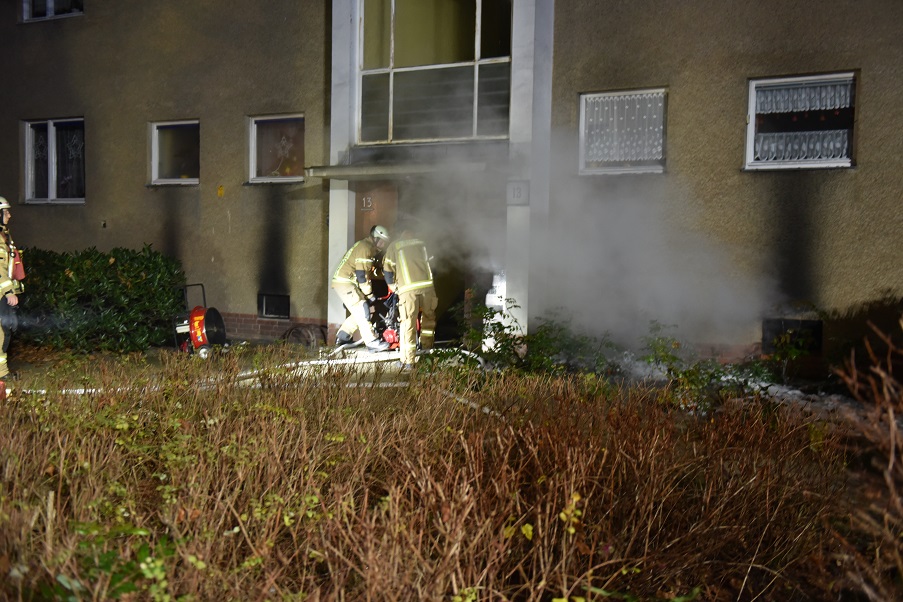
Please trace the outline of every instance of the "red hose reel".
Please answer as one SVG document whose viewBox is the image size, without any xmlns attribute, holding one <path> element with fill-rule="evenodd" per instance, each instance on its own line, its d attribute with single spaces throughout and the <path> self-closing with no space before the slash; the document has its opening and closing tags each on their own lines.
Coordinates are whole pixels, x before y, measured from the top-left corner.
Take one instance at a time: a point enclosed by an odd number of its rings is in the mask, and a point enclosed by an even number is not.
<svg viewBox="0 0 903 602">
<path fill-rule="evenodd" d="M 195 306 L 189 313 L 178 318 L 175 325 L 175 333 L 176 345 L 182 352 L 195 353 L 205 360 L 211 353 L 213 346 L 221 346 L 227 343 L 225 324 L 221 314 L 214 308 L 206 306 L 206 298 L 201 284 L 192 284 L 185 287 L 186 303 L 187 307 L 187 288 L 192 287 L 200 287 L 203 295 L 203 304 Z"/>
</svg>

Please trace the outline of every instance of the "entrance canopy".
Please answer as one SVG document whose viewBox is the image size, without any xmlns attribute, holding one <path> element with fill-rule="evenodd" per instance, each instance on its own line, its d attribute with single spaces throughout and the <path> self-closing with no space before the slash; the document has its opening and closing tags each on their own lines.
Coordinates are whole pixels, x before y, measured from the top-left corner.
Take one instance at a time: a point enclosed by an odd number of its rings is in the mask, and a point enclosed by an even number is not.
<svg viewBox="0 0 903 602">
<path fill-rule="evenodd" d="M 305 176 L 340 180 L 365 180 L 398 178 L 414 175 L 448 172 L 452 170 L 456 172 L 482 172 L 487 170 L 487 164 L 483 162 L 452 163 L 444 162 L 442 163 L 422 163 L 384 164 L 370 163 L 355 165 L 338 165 L 316 166 L 305 168 Z"/>
</svg>

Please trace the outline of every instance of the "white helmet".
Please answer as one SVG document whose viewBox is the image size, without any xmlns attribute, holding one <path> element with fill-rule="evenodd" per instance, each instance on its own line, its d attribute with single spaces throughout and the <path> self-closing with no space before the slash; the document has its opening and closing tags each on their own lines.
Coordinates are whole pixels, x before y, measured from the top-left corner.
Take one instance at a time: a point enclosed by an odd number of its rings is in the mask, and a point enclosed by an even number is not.
<svg viewBox="0 0 903 602">
<path fill-rule="evenodd" d="M 0 196 L 0 210 L 5 209 L 10 209 L 11 207 L 10 203 L 8 201 L 5 197 Z"/>
<path fill-rule="evenodd" d="M 370 236 L 376 239 L 380 239 L 384 240 L 388 242 L 390 238 L 388 231 L 386 228 L 380 225 L 376 225 L 371 228 L 370 232 Z"/>
</svg>

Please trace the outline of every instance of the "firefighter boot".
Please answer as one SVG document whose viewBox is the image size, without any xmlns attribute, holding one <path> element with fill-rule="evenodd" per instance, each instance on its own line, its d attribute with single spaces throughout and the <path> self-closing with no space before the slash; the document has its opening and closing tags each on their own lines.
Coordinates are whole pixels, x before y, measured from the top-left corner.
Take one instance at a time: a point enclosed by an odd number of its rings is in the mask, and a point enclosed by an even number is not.
<svg viewBox="0 0 903 602">
<path fill-rule="evenodd" d="M 336 337 L 336 346 L 342 346 L 351 343 L 353 339 L 351 335 L 342 330 L 338 330 Z"/>
<path fill-rule="evenodd" d="M 371 341 L 366 342 L 366 346 L 371 353 L 386 351 L 390 349 L 390 344 L 383 340 L 377 338 Z"/>
</svg>

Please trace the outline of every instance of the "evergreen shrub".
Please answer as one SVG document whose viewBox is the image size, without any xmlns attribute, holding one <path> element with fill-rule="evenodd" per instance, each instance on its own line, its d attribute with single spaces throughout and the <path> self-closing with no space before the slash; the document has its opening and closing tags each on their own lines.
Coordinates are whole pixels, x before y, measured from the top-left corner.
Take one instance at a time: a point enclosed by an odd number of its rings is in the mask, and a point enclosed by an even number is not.
<svg viewBox="0 0 903 602">
<path fill-rule="evenodd" d="M 25 249 L 24 254 L 27 272 L 24 294 L 20 297 L 18 338 L 24 342 L 61 349 L 83 352 L 103 350 L 124 352 L 144 350 L 173 342 L 174 319 L 184 311 L 184 292 L 185 277 L 181 264 L 146 245 L 140 250 L 116 248 L 107 253 L 91 248 L 80 251 L 62 253 L 38 249 Z"/>
</svg>

